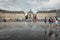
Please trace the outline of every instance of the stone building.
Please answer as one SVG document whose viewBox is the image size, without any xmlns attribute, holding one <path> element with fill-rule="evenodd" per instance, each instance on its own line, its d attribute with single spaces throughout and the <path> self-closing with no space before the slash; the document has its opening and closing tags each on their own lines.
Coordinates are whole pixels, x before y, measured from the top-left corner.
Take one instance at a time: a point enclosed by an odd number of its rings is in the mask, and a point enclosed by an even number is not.
<svg viewBox="0 0 60 40">
<path fill-rule="evenodd" d="M 49 18 L 50 17 L 55 17 L 56 15 L 56 10 L 51 10 L 53 11 L 37 11 L 36 16 L 36 17 L 38 20 L 43 19 L 45 19 L 45 17 Z"/>
<path fill-rule="evenodd" d="M 58 13 L 58 12 L 55 11 L 57 10 L 45 11 L 37 11 L 36 14 L 31 11 L 31 9 L 28 13 L 27 11 L 27 16 L 25 16 L 25 12 L 23 11 L 10 11 L 4 10 L 0 10 L 0 19 L 13 20 L 18 20 L 16 19 L 20 20 L 31 19 L 29 20 L 39 19 L 37 20 L 44 19 L 45 19 L 45 17 L 49 18 L 50 17 L 55 17 L 57 15 L 59 15 L 59 16 L 60 16 L 60 13 L 60 12 L 59 12 L 59 14 L 56 13 Z"/>
<path fill-rule="evenodd" d="M 31 10 L 27 13 L 28 19 L 33 19 L 34 14 Z"/>
<path fill-rule="evenodd" d="M 59 18 L 60 16 L 60 9 L 58 10 L 56 10 L 56 14 Z"/>
<path fill-rule="evenodd" d="M 16 20 L 16 19 L 20 20 L 24 20 L 25 18 L 25 12 L 23 11 L 10 11 L 4 10 L 0 10 L 0 18 L 8 20 Z"/>
</svg>

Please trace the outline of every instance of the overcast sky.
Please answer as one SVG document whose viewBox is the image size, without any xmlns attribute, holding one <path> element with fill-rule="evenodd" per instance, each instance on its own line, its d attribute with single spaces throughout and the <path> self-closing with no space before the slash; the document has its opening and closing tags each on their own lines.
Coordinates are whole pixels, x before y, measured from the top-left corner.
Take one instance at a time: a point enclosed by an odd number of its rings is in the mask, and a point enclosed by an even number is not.
<svg viewBox="0 0 60 40">
<path fill-rule="evenodd" d="M 20 10 L 26 11 L 26 12 L 30 10 L 30 9 L 34 12 L 38 11 L 39 10 L 45 10 L 56 9 L 60 9 L 60 0 L 0 0 L 0 9 L 9 10 L 19 11 Z"/>
</svg>

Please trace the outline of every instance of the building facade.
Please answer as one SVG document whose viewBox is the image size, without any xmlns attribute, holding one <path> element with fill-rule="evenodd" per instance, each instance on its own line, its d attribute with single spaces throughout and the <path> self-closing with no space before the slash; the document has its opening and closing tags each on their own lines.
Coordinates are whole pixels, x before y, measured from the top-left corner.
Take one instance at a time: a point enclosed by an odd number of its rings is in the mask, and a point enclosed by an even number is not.
<svg viewBox="0 0 60 40">
<path fill-rule="evenodd" d="M 24 11 L 10 11 L 0 10 L 0 18 L 8 20 L 18 20 L 16 19 L 20 20 L 24 20 L 25 19 L 25 15 Z"/>
<path fill-rule="evenodd" d="M 57 16 L 60 17 L 60 10 L 57 10 L 56 13 Z"/>
<path fill-rule="evenodd" d="M 37 11 L 36 16 L 36 17 L 38 20 L 43 19 L 45 19 L 45 16 L 48 20 L 49 17 L 55 17 L 56 16 L 56 12 L 54 11 Z"/>
<path fill-rule="evenodd" d="M 38 20 L 45 19 L 45 17 L 49 18 L 50 17 L 54 17 L 58 14 L 56 14 L 56 10 L 48 11 L 37 11 L 36 14 L 31 11 L 31 9 L 28 13 L 27 11 L 27 16 L 25 16 L 25 12 L 23 11 L 12 11 L 0 10 L 0 19 L 13 20 L 26 20 L 26 18 L 29 19 L 33 19 L 31 20 L 37 19 Z"/>
<path fill-rule="evenodd" d="M 29 19 L 33 19 L 34 17 L 33 18 L 34 14 L 31 10 L 27 13 L 28 20 Z"/>
</svg>

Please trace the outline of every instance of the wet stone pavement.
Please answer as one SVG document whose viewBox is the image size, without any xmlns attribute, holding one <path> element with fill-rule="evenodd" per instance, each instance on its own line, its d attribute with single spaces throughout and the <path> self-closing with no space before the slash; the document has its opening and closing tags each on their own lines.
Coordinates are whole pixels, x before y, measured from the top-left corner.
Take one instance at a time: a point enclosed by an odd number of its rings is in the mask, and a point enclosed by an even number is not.
<svg viewBox="0 0 60 40">
<path fill-rule="evenodd" d="M 60 30 L 59 32 L 60 27 L 57 28 L 59 29 L 53 28 L 52 28 L 54 31 L 57 30 L 58 36 L 59 37 L 55 37 L 55 33 L 53 33 L 51 37 L 47 36 L 49 35 L 49 31 L 52 30 L 48 28 L 48 24 L 46 25 L 45 26 L 44 22 L 7 22 L 3 23 L 5 22 L 0 22 L 0 40 L 60 40 L 60 33 L 59 35 Z M 45 30 L 46 30 L 46 31 L 45 32 Z"/>
</svg>

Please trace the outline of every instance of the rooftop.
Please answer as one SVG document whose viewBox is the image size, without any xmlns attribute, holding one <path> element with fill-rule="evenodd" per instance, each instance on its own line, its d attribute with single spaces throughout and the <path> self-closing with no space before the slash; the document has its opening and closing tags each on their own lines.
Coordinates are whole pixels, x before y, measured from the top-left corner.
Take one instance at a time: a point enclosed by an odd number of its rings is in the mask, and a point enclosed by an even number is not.
<svg viewBox="0 0 60 40">
<path fill-rule="evenodd" d="M 30 10 L 28 13 L 33 13 L 31 9 Z"/>
<path fill-rule="evenodd" d="M 12 11 L 4 10 L 0 9 L 0 12 L 9 13 L 26 13 L 23 11 Z"/>
<path fill-rule="evenodd" d="M 52 10 L 48 11 L 37 11 L 37 13 L 55 13 L 57 11 L 55 10 Z"/>
</svg>

